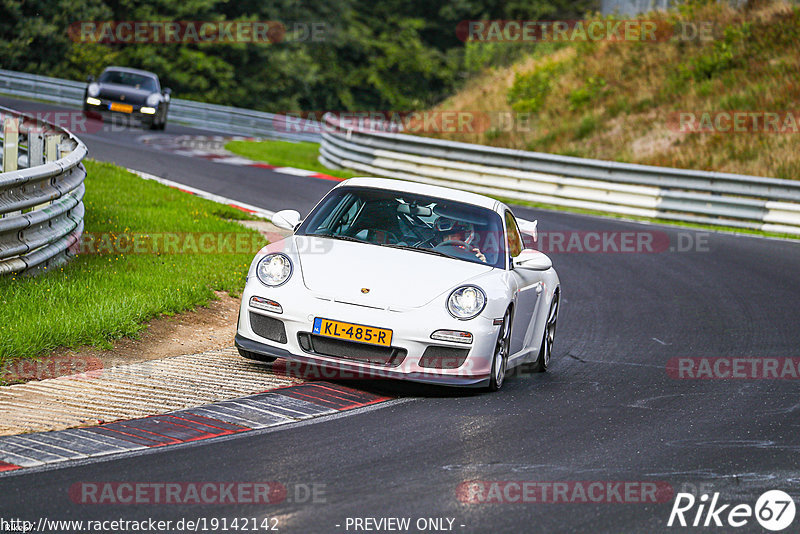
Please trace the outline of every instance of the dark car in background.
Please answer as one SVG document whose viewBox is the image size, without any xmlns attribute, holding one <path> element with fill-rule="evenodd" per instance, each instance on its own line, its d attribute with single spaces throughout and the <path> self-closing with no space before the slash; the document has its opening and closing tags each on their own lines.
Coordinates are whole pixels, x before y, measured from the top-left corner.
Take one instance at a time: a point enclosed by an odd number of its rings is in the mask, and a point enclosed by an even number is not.
<svg viewBox="0 0 800 534">
<path fill-rule="evenodd" d="M 107 67 L 96 81 L 90 76 L 83 100 L 83 109 L 86 114 L 104 118 L 113 114 L 125 116 L 149 128 L 163 130 L 166 125 L 171 90 L 167 88 L 162 89 L 157 75 L 148 71 L 119 67 Z"/>
</svg>

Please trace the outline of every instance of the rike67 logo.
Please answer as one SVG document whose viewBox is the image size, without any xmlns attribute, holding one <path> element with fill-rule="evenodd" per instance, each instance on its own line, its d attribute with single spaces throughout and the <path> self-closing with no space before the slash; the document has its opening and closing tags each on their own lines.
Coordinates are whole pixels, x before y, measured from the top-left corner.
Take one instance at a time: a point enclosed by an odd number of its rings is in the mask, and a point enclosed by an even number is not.
<svg viewBox="0 0 800 534">
<path fill-rule="evenodd" d="M 719 502 L 720 493 L 715 492 L 709 501 L 709 494 L 703 494 L 697 499 L 692 493 L 678 493 L 669 517 L 667 526 L 718 527 L 741 527 L 747 525 L 754 518 L 765 529 L 771 531 L 782 531 L 791 525 L 795 516 L 795 504 L 791 496 L 780 490 L 770 490 L 761 495 L 755 503 L 755 507 L 742 503 L 734 505 L 729 503 L 723 504 Z"/>
</svg>

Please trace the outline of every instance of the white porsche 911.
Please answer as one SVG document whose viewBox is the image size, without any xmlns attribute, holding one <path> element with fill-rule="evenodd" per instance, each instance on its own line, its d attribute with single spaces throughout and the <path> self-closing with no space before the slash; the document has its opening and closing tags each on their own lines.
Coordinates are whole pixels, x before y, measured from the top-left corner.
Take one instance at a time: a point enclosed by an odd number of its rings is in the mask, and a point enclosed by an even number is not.
<svg viewBox="0 0 800 534">
<path fill-rule="evenodd" d="M 539 251 L 523 248 L 523 231 L 535 239 L 536 223 L 516 219 L 507 205 L 485 196 L 429 185 L 388 179 L 356 178 L 341 182 L 325 196 L 302 222 L 297 211 L 284 210 L 273 215 L 273 223 L 295 233 L 262 249 L 251 264 L 243 294 L 235 343 L 242 357 L 269 362 L 279 358 L 336 369 L 344 376 L 396 378 L 447 385 L 501 388 L 508 368 L 524 363 L 533 371 L 545 371 L 550 361 L 559 307 L 560 284 L 550 259 Z"/>
</svg>

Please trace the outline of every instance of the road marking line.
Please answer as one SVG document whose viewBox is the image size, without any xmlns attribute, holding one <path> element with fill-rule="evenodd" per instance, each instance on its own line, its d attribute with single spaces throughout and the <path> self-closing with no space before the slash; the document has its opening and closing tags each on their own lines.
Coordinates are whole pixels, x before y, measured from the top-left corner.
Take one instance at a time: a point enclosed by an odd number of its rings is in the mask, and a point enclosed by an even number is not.
<svg viewBox="0 0 800 534">
<path fill-rule="evenodd" d="M 162 184 L 218 203 L 225 204 L 238 209 L 246 211 L 263 218 L 270 220 L 274 214 L 274 212 L 252 205 L 211 193 L 182 184 L 175 182 L 144 172 L 128 168 L 127 170 L 139 176 L 144 179 L 155 181 Z"/>
<path fill-rule="evenodd" d="M 102 444 L 120 448 L 124 451 L 138 450 L 146 448 L 143 445 L 134 443 L 102 434 L 91 432 L 87 429 L 84 428 L 80 429 L 69 429 L 56 432 L 60 435 L 74 436 L 78 439 L 95 442 Z"/>
<path fill-rule="evenodd" d="M 317 174 L 316 171 L 312 171 L 301 169 L 289 167 L 278 167 L 272 170 L 276 171 L 275 172 L 297 176 L 309 177 Z"/>
</svg>

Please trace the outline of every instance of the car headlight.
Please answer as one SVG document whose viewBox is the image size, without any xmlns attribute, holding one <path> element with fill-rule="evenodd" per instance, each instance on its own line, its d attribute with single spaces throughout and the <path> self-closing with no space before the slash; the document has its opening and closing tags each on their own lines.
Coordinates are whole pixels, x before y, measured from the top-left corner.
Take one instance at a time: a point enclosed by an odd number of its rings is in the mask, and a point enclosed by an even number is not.
<svg viewBox="0 0 800 534">
<path fill-rule="evenodd" d="M 450 295 L 447 302 L 447 306 L 449 313 L 458 319 L 465 320 L 474 318 L 482 311 L 486 303 L 486 295 L 481 289 L 475 286 L 462 286 L 453 291 Z"/>
<path fill-rule="evenodd" d="M 95 97 L 99 95 L 100 89 L 99 85 L 96 83 L 90 83 L 87 90 L 89 96 Z"/>
<path fill-rule="evenodd" d="M 153 107 L 157 107 L 158 105 L 161 101 L 161 95 L 158 93 L 154 93 L 150 95 L 147 98 L 146 102 L 148 106 Z"/>
<path fill-rule="evenodd" d="M 273 253 L 265 256 L 260 260 L 256 268 L 256 275 L 260 282 L 267 286 L 274 287 L 282 285 L 290 278 L 293 269 L 291 260 L 286 255 L 278 253 Z"/>
</svg>

